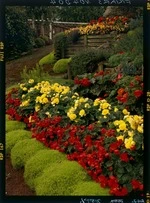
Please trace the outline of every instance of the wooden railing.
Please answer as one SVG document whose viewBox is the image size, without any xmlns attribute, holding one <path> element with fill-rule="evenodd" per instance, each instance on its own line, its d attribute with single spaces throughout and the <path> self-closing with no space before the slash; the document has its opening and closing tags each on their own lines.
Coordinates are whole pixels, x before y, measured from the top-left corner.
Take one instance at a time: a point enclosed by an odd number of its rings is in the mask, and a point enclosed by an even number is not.
<svg viewBox="0 0 150 203">
<path fill-rule="evenodd" d="M 81 36 L 77 42 L 73 44 L 69 44 L 67 48 L 67 52 L 66 57 L 70 57 L 77 53 L 78 52 L 83 49 L 90 48 L 97 48 L 106 43 L 110 44 L 115 41 L 115 39 L 116 35 L 112 34 L 105 34 L 103 35 L 85 35 Z"/>
</svg>

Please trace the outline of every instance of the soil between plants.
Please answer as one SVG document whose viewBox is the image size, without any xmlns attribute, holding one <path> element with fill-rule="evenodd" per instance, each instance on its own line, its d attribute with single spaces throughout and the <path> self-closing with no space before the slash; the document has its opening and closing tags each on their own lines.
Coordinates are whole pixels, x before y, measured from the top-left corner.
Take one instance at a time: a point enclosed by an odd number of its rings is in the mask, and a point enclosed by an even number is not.
<svg viewBox="0 0 150 203">
<path fill-rule="evenodd" d="M 36 194 L 32 191 L 31 191 L 29 187 L 25 184 L 23 176 L 24 170 L 25 169 L 14 169 L 12 166 L 10 157 L 7 157 L 5 160 L 5 170 L 6 175 L 5 190 L 5 195 L 8 196 L 35 196 Z"/>
</svg>

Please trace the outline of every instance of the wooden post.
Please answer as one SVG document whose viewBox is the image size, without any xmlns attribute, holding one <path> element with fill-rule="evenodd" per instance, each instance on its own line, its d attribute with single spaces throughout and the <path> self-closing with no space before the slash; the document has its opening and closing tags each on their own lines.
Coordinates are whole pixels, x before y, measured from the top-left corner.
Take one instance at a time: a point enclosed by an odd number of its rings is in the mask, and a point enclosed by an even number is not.
<svg viewBox="0 0 150 203">
<path fill-rule="evenodd" d="M 43 37 L 45 35 L 44 26 L 44 19 L 42 14 L 41 18 L 41 22 L 40 20 L 41 24 L 40 29 L 40 33 Z"/>
<path fill-rule="evenodd" d="M 88 46 L 87 35 L 84 35 L 84 47 L 86 48 Z"/>
<path fill-rule="evenodd" d="M 49 39 L 52 40 L 53 38 L 53 26 L 51 21 L 49 24 Z"/>
<path fill-rule="evenodd" d="M 68 75 L 68 79 L 72 79 L 70 68 L 70 65 L 68 63 L 67 75 Z"/>
</svg>

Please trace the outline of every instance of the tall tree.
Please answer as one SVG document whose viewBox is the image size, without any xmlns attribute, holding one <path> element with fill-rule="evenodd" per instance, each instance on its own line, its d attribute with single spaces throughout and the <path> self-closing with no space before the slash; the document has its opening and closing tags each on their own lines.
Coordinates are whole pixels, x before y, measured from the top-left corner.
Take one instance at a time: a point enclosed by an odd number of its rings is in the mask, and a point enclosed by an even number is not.
<svg viewBox="0 0 150 203">
<path fill-rule="evenodd" d="M 66 7 L 58 7 L 57 14 L 58 14 L 58 18 L 60 21 L 71 22 L 89 22 L 91 20 L 96 19 L 103 15 L 104 11 L 104 7 L 92 6 L 70 6 Z"/>
</svg>

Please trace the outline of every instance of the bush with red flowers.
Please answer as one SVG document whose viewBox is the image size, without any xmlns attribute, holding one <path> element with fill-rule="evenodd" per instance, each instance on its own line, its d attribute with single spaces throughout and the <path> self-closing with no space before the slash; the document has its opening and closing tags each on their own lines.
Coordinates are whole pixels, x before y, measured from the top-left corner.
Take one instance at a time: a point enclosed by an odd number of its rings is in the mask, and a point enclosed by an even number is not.
<svg viewBox="0 0 150 203">
<path fill-rule="evenodd" d="M 138 114 L 142 115 L 143 113 L 143 77 L 141 76 L 123 76 L 123 74 L 114 73 L 110 73 L 105 71 L 101 71 L 96 73 L 92 74 L 91 73 L 77 76 L 74 80 L 75 85 L 73 89 L 79 93 L 79 95 L 81 95 L 85 97 L 87 96 L 91 98 L 91 99 L 95 99 L 96 97 L 105 98 L 110 102 L 114 104 L 115 105 L 122 105 L 128 109 L 132 114 Z M 87 86 L 83 84 L 83 81 L 87 81 Z"/>
</svg>

